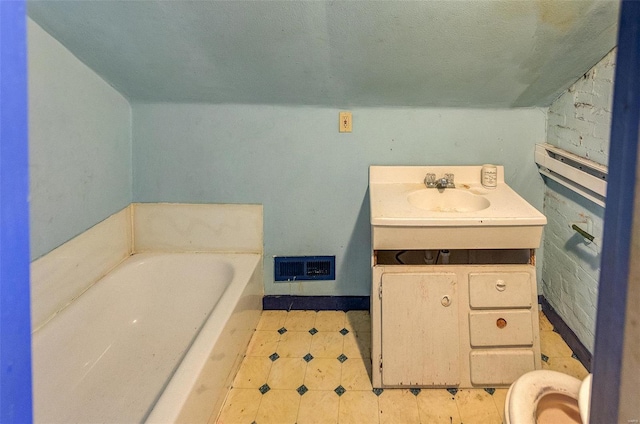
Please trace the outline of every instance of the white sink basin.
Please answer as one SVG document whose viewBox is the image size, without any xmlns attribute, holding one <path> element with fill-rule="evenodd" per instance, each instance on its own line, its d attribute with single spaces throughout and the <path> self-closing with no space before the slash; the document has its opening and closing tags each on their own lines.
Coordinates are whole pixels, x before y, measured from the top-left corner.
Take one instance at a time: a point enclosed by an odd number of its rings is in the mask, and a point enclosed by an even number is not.
<svg viewBox="0 0 640 424">
<path fill-rule="evenodd" d="M 491 190 L 483 187 L 480 180 L 482 166 L 371 166 L 370 171 L 369 187 L 370 201 L 370 220 L 372 227 L 372 242 L 374 250 L 443 249 L 518 249 L 539 247 L 543 228 L 546 223 L 546 217 L 528 203 L 504 182 L 504 167 L 498 166 L 497 186 Z M 423 180 L 427 173 L 434 173 L 438 178 L 448 172 L 455 174 L 455 188 L 438 189 L 425 187 Z"/>
<path fill-rule="evenodd" d="M 410 204 L 418 208 L 426 211 L 439 212 L 474 212 L 489 208 L 490 202 L 485 197 L 456 189 L 447 189 L 441 190 L 427 188 L 413 192 L 408 195 L 408 200 Z"/>
</svg>

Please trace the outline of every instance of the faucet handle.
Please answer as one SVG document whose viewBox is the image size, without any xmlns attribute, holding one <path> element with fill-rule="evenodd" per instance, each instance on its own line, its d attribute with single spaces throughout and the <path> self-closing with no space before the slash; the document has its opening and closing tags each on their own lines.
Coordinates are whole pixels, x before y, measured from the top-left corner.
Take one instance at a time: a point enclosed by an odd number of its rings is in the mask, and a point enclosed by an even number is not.
<svg viewBox="0 0 640 424">
<path fill-rule="evenodd" d="M 455 188 L 454 179 L 454 174 L 452 173 L 446 173 L 445 172 L 444 177 L 447 181 L 447 188 Z"/>
<path fill-rule="evenodd" d="M 425 186 L 428 188 L 432 188 L 436 187 L 437 183 L 436 182 L 436 175 L 433 173 L 427 173 L 424 180 Z"/>
</svg>

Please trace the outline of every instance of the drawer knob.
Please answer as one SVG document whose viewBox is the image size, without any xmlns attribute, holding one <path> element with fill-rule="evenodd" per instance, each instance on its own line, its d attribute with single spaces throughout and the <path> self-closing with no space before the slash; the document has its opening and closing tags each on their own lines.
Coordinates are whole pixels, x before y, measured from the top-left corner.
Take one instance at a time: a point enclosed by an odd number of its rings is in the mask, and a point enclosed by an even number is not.
<svg viewBox="0 0 640 424">
<path fill-rule="evenodd" d="M 506 284 L 504 280 L 497 280 L 496 285 L 496 289 L 501 292 L 505 290 L 506 288 Z"/>
<path fill-rule="evenodd" d="M 496 326 L 501 329 L 505 328 L 507 324 L 507 321 L 503 318 L 498 318 L 496 322 Z"/>
<path fill-rule="evenodd" d="M 447 307 L 451 305 L 451 299 L 448 295 L 444 295 L 441 300 L 441 304 L 445 307 Z"/>
</svg>

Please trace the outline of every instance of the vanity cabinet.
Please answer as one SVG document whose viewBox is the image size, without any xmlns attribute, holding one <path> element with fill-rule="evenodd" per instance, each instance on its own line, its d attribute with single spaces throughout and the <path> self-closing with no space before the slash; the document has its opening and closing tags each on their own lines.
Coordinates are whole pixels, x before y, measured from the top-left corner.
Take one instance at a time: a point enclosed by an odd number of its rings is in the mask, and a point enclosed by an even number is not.
<svg viewBox="0 0 640 424">
<path fill-rule="evenodd" d="M 539 247 L 546 218 L 504 182 L 504 167 L 498 166 L 495 184 L 488 187 L 482 184 L 482 166 L 371 166 L 369 170 L 369 191 L 371 238 L 372 289 L 371 304 L 372 336 L 372 383 L 374 388 L 397 387 L 445 387 L 472 388 L 507 387 L 522 374 L 541 367 L 535 263 L 535 249 Z M 441 184 L 429 184 L 434 176 Z"/>
<path fill-rule="evenodd" d="M 474 263 L 496 259 L 491 257 L 478 261 L 483 252 L 451 251 L 452 263 L 445 265 L 424 265 L 424 251 L 376 251 L 373 258 L 373 289 L 377 295 L 372 297 L 372 336 L 373 386 L 377 388 L 406 387 L 434 388 L 441 387 L 473 388 L 484 387 L 506 387 L 524 373 L 541 367 L 540 356 L 537 299 L 533 251 L 526 249 L 518 254 L 511 251 L 502 252 L 511 258 L 506 261 L 523 263 Z M 397 261 L 400 254 L 403 263 Z M 501 253 L 494 251 L 489 256 Z"/>
</svg>

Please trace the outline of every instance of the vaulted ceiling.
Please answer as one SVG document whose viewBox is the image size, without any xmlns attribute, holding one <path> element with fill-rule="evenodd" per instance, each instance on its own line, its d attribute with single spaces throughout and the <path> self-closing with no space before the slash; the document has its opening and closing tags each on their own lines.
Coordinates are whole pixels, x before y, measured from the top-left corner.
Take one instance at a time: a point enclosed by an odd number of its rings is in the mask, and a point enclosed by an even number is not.
<svg viewBox="0 0 640 424">
<path fill-rule="evenodd" d="M 446 107 L 522 107 L 547 105 L 616 45 L 618 2 L 597 0 L 526 0 L 320 1 L 92 0 L 28 1 L 29 16 L 124 95 L 134 102 L 187 102 L 351 106 Z"/>
</svg>

